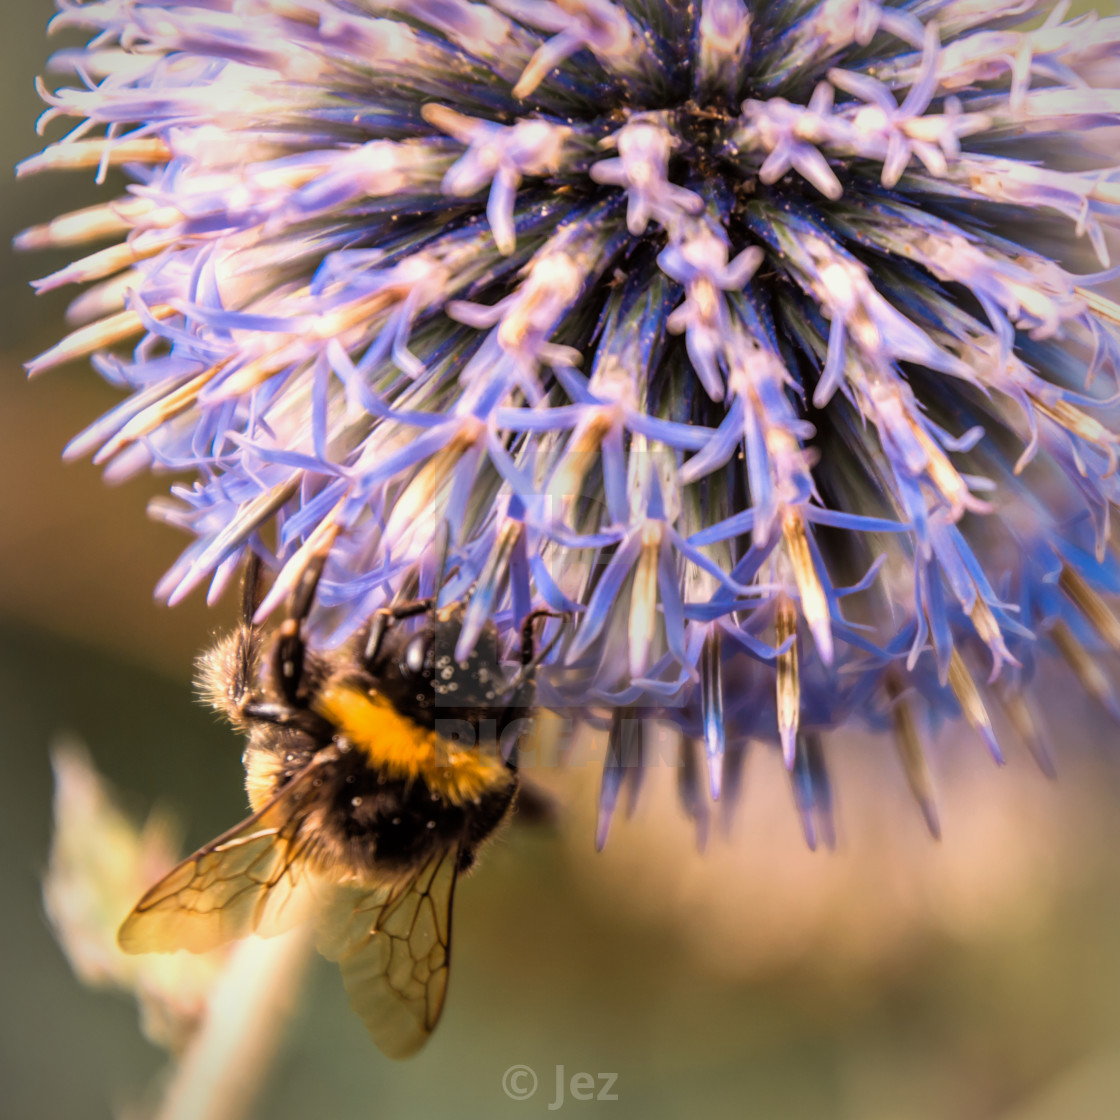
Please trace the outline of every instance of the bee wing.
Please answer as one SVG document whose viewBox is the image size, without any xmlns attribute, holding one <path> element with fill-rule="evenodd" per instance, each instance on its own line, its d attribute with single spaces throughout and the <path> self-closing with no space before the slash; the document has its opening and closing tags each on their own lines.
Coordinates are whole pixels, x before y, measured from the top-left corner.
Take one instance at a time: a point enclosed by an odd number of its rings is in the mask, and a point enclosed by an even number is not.
<svg viewBox="0 0 1120 1120">
<path fill-rule="evenodd" d="M 118 930 L 118 945 L 128 953 L 167 952 L 182 949 L 200 954 L 254 931 L 264 936 L 275 935 L 295 925 L 307 915 L 310 902 L 305 862 L 301 857 L 306 841 L 300 829 L 314 803 L 309 791 L 323 760 L 316 758 L 260 810 L 177 865 L 143 896 Z"/>
<path fill-rule="evenodd" d="M 435 854 L 417 873 L 400 883 L 378 887 L 342 886 L 320 912 L 319 950 L 327 958 L 338 962 L 352 1008 L 362 1019 L 376 1044 L 390 1058 L 405 1058 L 418 1051 L 434 1028 L 442 1011 L 447 986 L 451 930 L 451 909 L 459 862 L 458 848 Z"/>
</svg>

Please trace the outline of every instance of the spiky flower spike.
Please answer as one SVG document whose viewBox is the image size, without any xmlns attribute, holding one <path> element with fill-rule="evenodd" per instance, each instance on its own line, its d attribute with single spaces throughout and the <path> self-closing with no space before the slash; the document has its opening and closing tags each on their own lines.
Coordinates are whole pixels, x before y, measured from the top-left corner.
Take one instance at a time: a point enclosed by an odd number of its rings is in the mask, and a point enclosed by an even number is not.
<svg viewBox="0 0 1120 1120">
<path fill-rule="evenodd" d="M 712 796 L 732 797 L 748 737 L 780 743 L 808 834 L 831 828 L 820 734 L 857 717 L 894 731 L 913 789 L 937 829 L 919 728 L 943 714 L 964 716 L 999 757 L 989 712 L 996 700 L 1037 751 L 1040 735 L 1022 688 L 1038 653 L 1058 653 L 1104 705 L 1120 707 L 1095 658 L 1104 645 L 1120 646 L 1120 626 L 1101 597 L 1120 590 L 1109 526 L 1120 440 L 1111 398 L 1120 369 L 1116 305 L 1102 294 L 1120 179 L 1093 150 L 1094 131 L 1120 123 L 1120 93 L 1103 87 L 1120 50 L 1120 18 L 1078 18 L 1034 0 L 785 0 L 747 5 L 741 0 L 62 0 L 56 26 L 91 30 L 92 42 L 53 60 L 77 80 L 43 96 L 78 127 L 19 170 L 122 168 L 132 183 L 122 200 L 70 214 L 22 236 L 26 246 L 112 242 L 38 284 L 95 283 L 71 308 L 77 330 L 29 366 L 33 374 L 85 354 L 128 398 L 70 445 L 118 478 L 147 467 L 195 473 L 156 513 L 196 538 L 158 591 L 173 603 L 209 577 L 215 595 L 251 548 L 279 573 L 262 615 L 284 596 L 312 554 L 329 551 L 318 626 L 325 641 L 352 631 L 396 593 L 425 593 L 444 570 L 443 600 L 469 601 L 462 653 L 490 617 L 508 634 L 537 605 L 572 614 L 541 691 L 542 703 L 612 719 L 601 824 L 650 751 L 627 740 L 630 716 L 665 716 L 685 731 L 684 802 L 702 817 L 702 750 Z"/>
</svg>

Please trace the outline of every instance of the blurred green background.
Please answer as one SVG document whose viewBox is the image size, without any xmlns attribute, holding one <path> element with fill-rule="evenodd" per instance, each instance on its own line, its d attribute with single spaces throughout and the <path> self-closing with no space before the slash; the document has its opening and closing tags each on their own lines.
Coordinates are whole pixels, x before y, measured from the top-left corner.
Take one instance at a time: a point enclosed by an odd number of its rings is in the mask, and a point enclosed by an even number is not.
<svg viewBox="0 0 1120 1120">
<path fill-rule="evenodd" d="M 509 831 L 457 894 L 455 962 L 446 1017 L 428 1048 L 408 1064 L 390 1064 L 371 1047 L 330 966 L 315 965 L 254 1114 L 260 1117 L 526 1117 L 548 1115 L 557 1071 L 616 1074 L 616 1101 L 565 1100 L 561 1114 L 889 1120 L 1092 1120 L 1120 1115 L 1120 765 L 1116 729 L 1071 692 L 1057 671 L 1039 686 L 1057 725 L 1060 782 L 1048 784 L 1019 750 L 998 774 L 969 732 L 947 732 L 931 760 L 940 789 L 945 842 L 928 841 L 888 743 L 851 737 L 829 745 L 838 776 L 840 851 L 812 856 L 804 850 L 777 759 L 759 750 L 748 764 L 746 801 L 731 837 L 715 836 L 702 858 L 672 799 L 672 773 L 657 773 L 633 821 L 618 821 L 605 854 L 592 851 L 595 767 L 536 776 L 563 796 L 556 828 Z M 58 338 L 67 292 L 36 300 L 26 281 L 57 266 L 50 254 L 4 258 L 0 382 L 0 735 L 0 891 L 6 901 L 0 931 L 0 1114 L 12 1120 L 120 1116 L 152 1100 L 166 1057 L 142 1038 L 130 999 L 81 987 L 51 936 L 39 898 L 50 833 L 49 743 L 63 730 L 79 737 L 139 820 L 157 802 L 177 813 L 192 847 L 234 823 L 244 812 L 238 741 L 192 700 L 191 659 L 229 619 L 229 603 L 211 612 L 197 598 L 172 611 L 153 604 L 149 591 L 185 542 L 144 518 L 145 501 L 168 481 L 145 479 L 109 490 L 88 464 L 62 465 L 64 443 L 115 399 L 83 364 L 26 384 L 20 364 Z M 40 106 L 32 84 L 46 57 L 47 0 L 5 6 L 0 140 L 8 167 L 38 147 L 31 127 Z M 19 181 L 0 175 L 3 237 L 103 194 L 85 174 Z M 533 1067 L 541 1086 L 530 1101 L 509 1100 L 501 1076 L 514 1064 Z"/>
</svg>

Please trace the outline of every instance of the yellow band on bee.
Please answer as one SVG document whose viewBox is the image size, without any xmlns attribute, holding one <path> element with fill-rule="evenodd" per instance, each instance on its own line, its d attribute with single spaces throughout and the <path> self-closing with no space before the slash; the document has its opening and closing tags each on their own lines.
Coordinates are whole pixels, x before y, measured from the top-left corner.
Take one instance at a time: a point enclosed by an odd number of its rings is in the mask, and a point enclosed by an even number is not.
<svg viewBox="0 0 1120 1120">
<path fill-rule="evenodd" d="M 348 685 L 330 684 L 321 691 L 314 705 L 317 713 L 330 721 L 353 748 L 361 751 L 372 767 L 392 778 L 405 779 L 422 779 L 432 792 L 457 805 L 475 801 L 483 795 L 504 788 L 513 780 L 511 773 L 498 756 L 496 743 L 491 751 L 478 745 L 454 742 L 402 715 L 385 697 Z"/>
</svg>

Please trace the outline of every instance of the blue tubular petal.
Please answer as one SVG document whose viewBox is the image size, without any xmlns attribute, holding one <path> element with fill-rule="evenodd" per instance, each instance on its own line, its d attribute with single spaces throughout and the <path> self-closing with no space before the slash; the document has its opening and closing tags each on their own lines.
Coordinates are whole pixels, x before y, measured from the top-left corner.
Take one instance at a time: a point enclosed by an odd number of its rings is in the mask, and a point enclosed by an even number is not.
<svg viewBox="0 0 1120 1120">
<path fill-rule="evenodd" d="M 839 599 L 852 595 L 857 595 L 867 590 L 875 583 L 887 559 L 886 554 L 881 554 L 873 560 L 864 576 L 855 584 L 835 590 L 835 598 Z"/>
<path fill-rule="evenodd" d="M 499 537 L 498 543 L 492 548 L 486 564 L 478 578 L 476 588 L 468 603 L 455 652 L 455 659 L 462 662 L 468 659 L 486 623 L 494 612 L 499 582 L 504 575 L 515 538 L 508 536 L 503 540 L 499 534 L 493 534 Z"/>
<path fill-rule="evenodd" d="M 626 481 L 626 472 L 627 462 L 624 452 L 622 434 L 617 428 L 612 428 L 605 436 L 601 446 L 603 485 L 607 516 L 612 524 L 623 524 L 628 516 L 628 505 Z"/>
<path fill-rule="evenodd" d="M 529 565 L 535 587 L 550 609 L 575 614 L 586 610 L 582 604 L 565 596 L 552 577 L 544 560 L 538 553 L 534 552 L 529 558 Z"/>
<path fill-rule="evenodd" d="M 618 544 L 626 536 L 623 530 L 610 530 L 595 534 L 581 534 L 570 532 L 563 525 L 550 520 L 547 524 L 534 524 L 534 528 L 542 535 L 569 549 L 578 550 L 584 549 L 599 550 Z"/>
<path fill-rule="evenodd" d="M 388 456 L 361 474 L 358 489 L 359 494 L 367 495 L 381 482 L 391 479 L 420 464 L 448 444 L 459 425 L 453 422 L 443 424 L 416 438 L 411 444 Z"/>
<path fill-rule="evenodd" d="M 742 432 L 744 407 L 740 398 L 736 397 L 728 410 L 724 420 L 717 432 L 706 443 L 698 453 L 688 460 L 681 472 L 681 481 L 685 484 L 691 483 L 724 465 L 736 451 L 742 440 Z"/>
<path fill-rule="evenodd" d="M 626 426 L 632 431 L 649 439 L 683 451 L 699 451 L 706 447 L 715 433 L 711 429 L 695 425 L 687 425 L 646 415 L 635 410 L 627 410 L 626 415 Z"/>
<path fill-rule="evenodd" d="M 757 609 L 760 602 L 760 598 L 744 599 L 721 598 L 716 597 L 709 601 L 702 603 L 685 603 L 683 609 L 684 618 L 690 621 L 705 623 L 715 621 L 733 612 Z"/>
<path fill-rule="evenodd" d="M 781 653 L 790 647 L 795 639 L 791 637 L 777 647 L 772 647 L 756 637 L 745 627 L 737 627 L 721 620 L 720 627 L 734 642 L 753 658 L 763 662 L 773 661 Z"/>
<path fill-rule="evenodd" d="M 669 535 L 675 548 L 684 556 L 699 568 L 713 577 L 725 588 L 734 594 L 743 595 L 751 595 L 753 590 L 750 586 L 738 582 L 732 577 L 724 573 L 717 564 L 694 547 L 692 543 L 683 539 L 675 531 L 670 530 Z"/>
<path fill-rule="evenodd" d="M 713 800 L 720 799 L 722 781 L 724 777 L 724 757 L 726 741 L 724 721 L 721 630 L 717 627 L 710 630 L 705 638 L 701 654 L 700 680 L 701 684 L 701 704 L 710 793 Z"/>
<path fill-rule="evenodd" d="M 448 418 L 445 414 L 420 412 L 394 408 L 379 395 L 354 365 L 352 361 L 335 339 L 327 344 L 325 355 L 333 371 L 361 405 L 372 416 L 422 428 L 432 428 L 447 422 Z"/>
<path fill-rule="evenodd" d="M 569 658 L 574 660 L 587 651 L 597 638 L 610 617 L 616 599 L 638 556 L 641 544 L 639 537 L 632 535 L 621 543 L 610 560 L 595 586 L 569 653 Z"/>
<path fill-rule="evenodd" d="M 621 789 L 629 773 L 640 772 L 642 765 L 642 719 L 634 712 L 625 708 L 618 708 L 615 712 L 608 739 L 607 752 L 602 775 L 595 840 L 596 850 L 601 851 L 605 845 Z"/>
<path fill-rule="evenodd" d="M 292 467 L 307 473 L 340 476 L 343 472 L 342 468 L 311 455 L 304 454 L 294 451 L 277 448 L 258 443 L 236 433 L 230 433 L 229 439 L 244 451 L 249 452 L 264 462 Z"/>
<path fill-rule="evenodd" d="M 698 547 L 702 547 L 743 535 L 751 531 L 754 527 L 756 517 L 754 509 L 750 509 L 733 515 L 725 520 L 693 534 L 688 540 L 691 545 Z"/>
<path fill-rule="evenodd" d="M 555 406 L 544 409 L 506 408 L 498 408 L 494 414 L 494 421 L 499 428 L 512 431 L 541 432 L 562 430 L 574 427 L 587 410 L 582 404 L 570 406 Z"/>
<path fill-rule="evenodd" d="M 684 610 L 680 590 L 680 577 L 677 570 L 671 541 L 664 537 L 659 547 L 658 566 L 658 587 L 663 615 L 666 641 L 670 651 L 682 666 L 687 666 L 689 661 L 685 646 L 685 633 Z"/>
<path fill-rule="evenodd" d="M 836 840 L 832 811 L 832 796 L 819 737 L 813 733 L 805 733 L 798 736 L 793 766 L 790 771 L 790 781 L 795 803 L 799 812 L 807 846 L 815 852 L 819 839 L 828 848 L 834 848 Z"/>
<path fill-rule="evenodd" d="M 527 550 L 526 534 L 522 532 L 517 536 L 510 559 L 509 570 L 509 579 L 513 618 L 522 620 L 527 616 L 532 608 L 532 591 Z"/>
<path fill-rule="evenodd" d="M 872 532 L 908 533 L 912 531 L 912 526 L 908 523 L 903 523 L 886 519 L 833 510 L 808 504 L 802 507 L 802 512 L 806 520 L 816 524 L 855 531 Z"/>
</svg>

